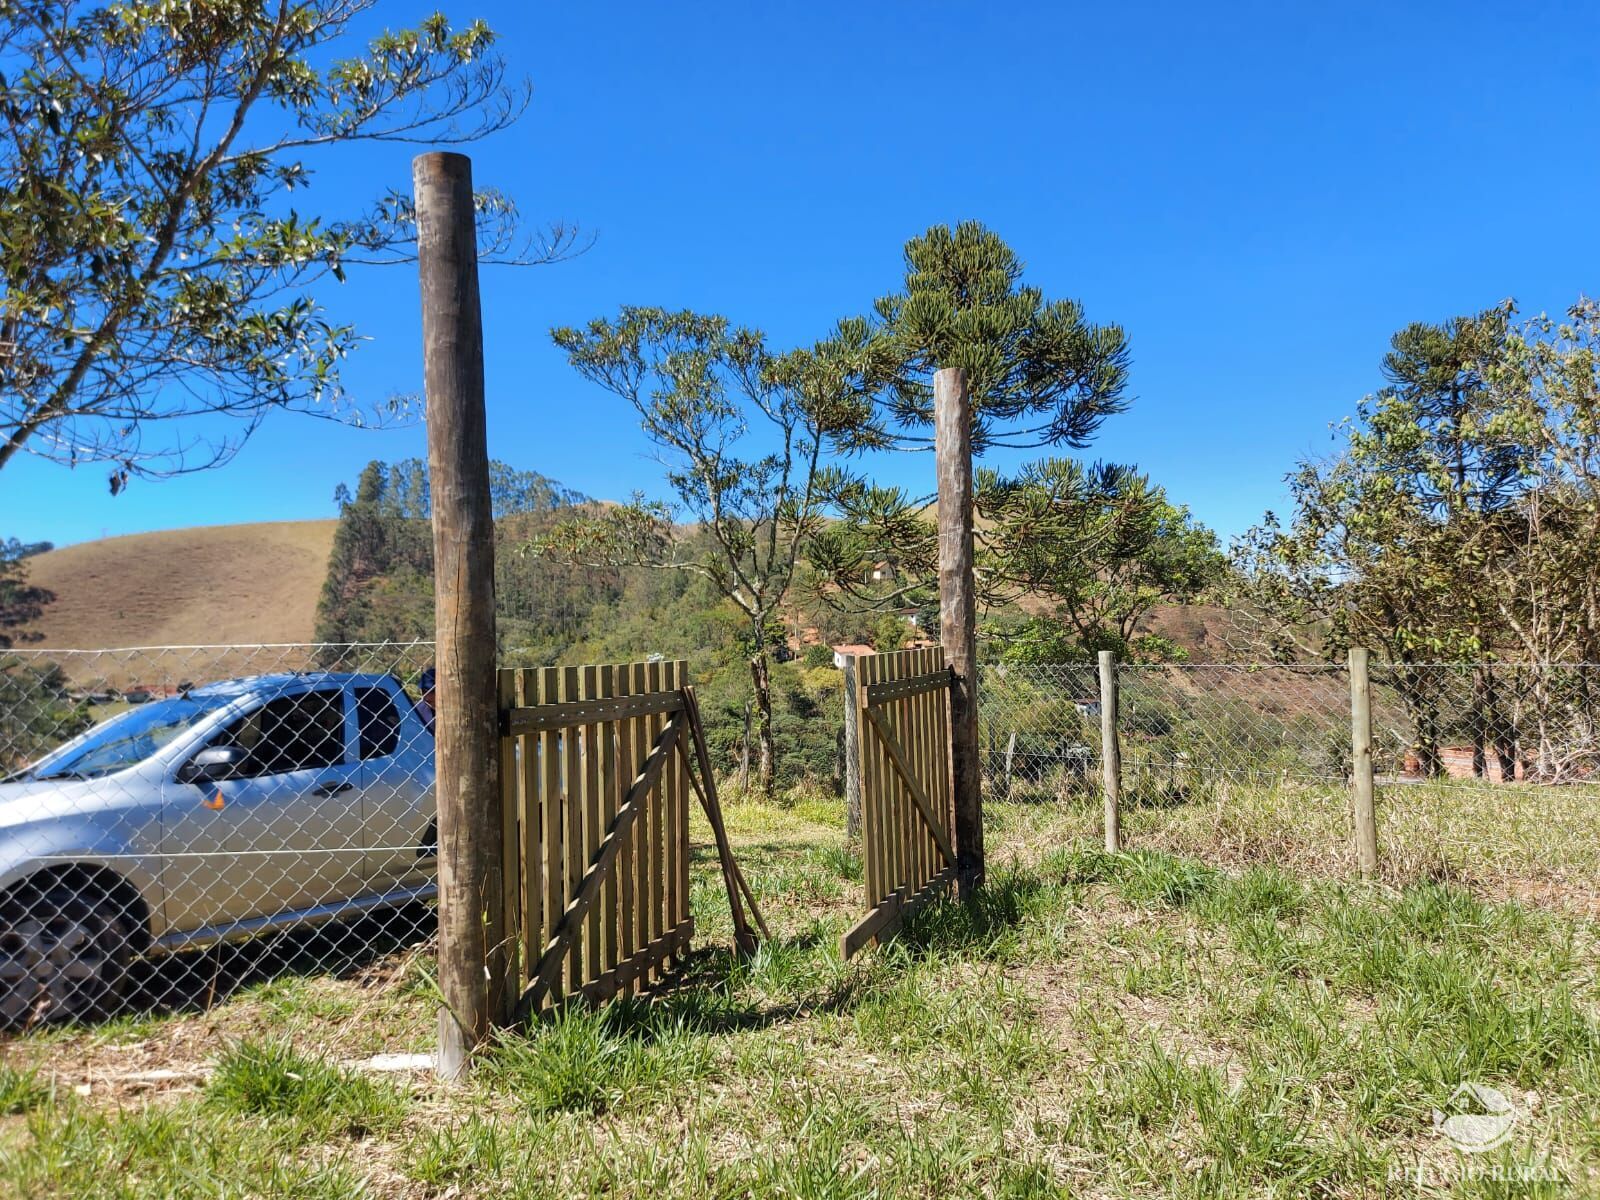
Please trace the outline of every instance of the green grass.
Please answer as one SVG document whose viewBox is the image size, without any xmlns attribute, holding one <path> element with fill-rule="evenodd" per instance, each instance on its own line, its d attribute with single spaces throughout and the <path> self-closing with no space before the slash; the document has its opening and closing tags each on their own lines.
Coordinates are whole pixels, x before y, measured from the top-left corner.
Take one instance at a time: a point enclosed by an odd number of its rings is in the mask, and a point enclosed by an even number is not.
<svg viewBox="0 0 1600 1200">
<path fill-rule="evenodd" d="M 692 899 L 703 951 L 669 995 L 569 1011 L 531 1030 L 501 1035 L 464 1087 L 418 1079 L 410 1090 L 338 1067 L 334 1048 L 413 1041 L 433 1012 L 425 965 L 410 961 L 376 995 L 330 979 L 262 984 L 211 1016 L 145 1024 L 96 1041 L 91 1033 L 22 1040 L 0 1087 L 28 1098 L 0 1146 L 0 1195 L 145 1199 L 184 1195 L 879 1197 L 1600 1196 L 1600 928 L 1570 911 L 1507 902 L 1486 887 L 1418 878 L 1398 884 L 1358 884 L 1321 872 L 1151 846 L 1107 855 L 1061 806 L 991 805 L 991 877 L 977 899 L 919 910 L 893 944 L 843 964 L 836 939 L 859 911 L 859 860 L 843 842 L 837 804 L 733 805 L 728 820 L 775 936 L 747 961 L 729 955 L 726 904 L 713 860 L 697 849 Z M 204 1045 L 210 1029 L 235 1030 L 201 1091 L 110 1104 L 22 1082 L 31 1064 L 67 1069 L 75 1054 L 115 1056 L 120 1038 Z M 1509 1142 L 1486 1154 L 1464 1159 L 1434 1131 L 1433 1117 L 1464 1079 L 1499 1088 L 1521 1113 Z"/>
<path fill-rule="evenodd" d="M 51 1089 L 36 1071 L 19 1069 L 8 1064 L 0 1063 L 0 1116 L 14 1116 L 28 1113 L 44 1106 L 51 1098 Z"/>
<path fill-rule="evenodd" d="M 205 1101 L 217 1109 L 240 1117 L 293 1122 L 315 1135 L 360 1137 L 394 1128 L 405 1114 L 405 1098 L 393 1088 L 340 1067 L 315 1054 L 304 1052 L 281 1040 L 237 1042 L 223 1051 L 205 1088 Z"/>
</svg>

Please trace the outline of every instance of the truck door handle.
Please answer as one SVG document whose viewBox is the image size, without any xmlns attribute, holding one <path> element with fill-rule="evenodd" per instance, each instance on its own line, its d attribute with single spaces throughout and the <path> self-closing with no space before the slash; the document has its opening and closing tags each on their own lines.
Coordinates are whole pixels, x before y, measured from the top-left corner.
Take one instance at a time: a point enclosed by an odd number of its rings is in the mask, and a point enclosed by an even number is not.
<svg viewBox="0 0 1600 1200">
<path fill-rule="evenodd" d="M 313 794 L 320 797 L 331 797 L 352 789 L 354 785 L 346 781 L 332 783 L 320 785 L 313 790 Z"/>
</svg>

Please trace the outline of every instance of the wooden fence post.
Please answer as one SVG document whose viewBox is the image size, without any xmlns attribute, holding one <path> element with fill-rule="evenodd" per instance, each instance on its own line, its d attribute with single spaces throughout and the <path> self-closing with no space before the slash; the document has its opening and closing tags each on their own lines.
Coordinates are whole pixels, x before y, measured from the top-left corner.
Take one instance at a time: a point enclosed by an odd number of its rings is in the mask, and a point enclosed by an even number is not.
<svg viewBox="0 0 1600 1200">
<path fill-rule="evenodd" d="M 941 637 L 951 675 L 950 704 L 955 846 L 959 895 L 967 896 L 984 882 L 984 857 L 977 700 L 976 589 L 974 575 L 972 405 L 966 371 L 960 368 L 942 368 L 934 375 L 934 398 Z"/>
<path fill-rule="evenodd" d="M 1377 872 L 1378 854 L 1375 811 L 1369 650 L 1361 647 L 1351 647 L 1348 654 L 1351 696 L 1352 779 L 1354 820 L 1359 868 L 1363 878 L 1372 878 Z"/>
<path fill-rule="evenodd" d="M 1120 811 L 1122 784 L 1119 725 L 1119 694 L 1117 668 L 1114 652 L 1101 650 L 1098 655 L 1104 813 L 1104 844 L 1107 851 L 1112 853 L 1121 852 Z"/>
<path fill-rule="evenodd" d="M 499 785 L 493 535 L 486 442 L 483 357 L 471 164 L 466 155 L 438 152 L 419 155 L 413 165 L 421 291 L 425 390 L 435 569 L 437 712 L 435 719 L 436 791 L 438 814 L 438 975 L 443 1004 L 439 1013 L 437 1072 L 445 1078 L 459 1078 L 494 1023 L 508 1016 L 514 995 L 504 901 L 502 808 Z"/>
<path fill-rule="evenodd" d="M 859 841 L 861 834 L 862 806 L 862 787 L 860 753 L 860 715 L 857 685 L 857 660 L 855 654 L 841 654 L 844 691 L 843 737 L 843 774 L 846 809 L 847 838 L 853 842 Z"/>
</svg>

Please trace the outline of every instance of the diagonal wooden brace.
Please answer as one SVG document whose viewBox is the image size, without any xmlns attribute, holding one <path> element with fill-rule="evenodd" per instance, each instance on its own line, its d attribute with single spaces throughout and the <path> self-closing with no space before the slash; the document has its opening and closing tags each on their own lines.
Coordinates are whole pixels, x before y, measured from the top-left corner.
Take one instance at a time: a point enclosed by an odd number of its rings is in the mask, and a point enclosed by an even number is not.
<svg viewBox="0 0 1600 1200">
<path fill-rule="evenodd" d="M 895 769 L 905 782 L 915 805 L 946 863 L 954 866 L 956 857 L 945 831 L 936 818 L 931 804 L 923 787 L 909 767 L 903 750 L 895 736 L 874 707 L 863 707 L 863 711 L 887 750 Z"/>
<path fill-rule="evenodd" d="M 635 820 L 640 816 L 683 732 L 686 721 L 681 710 L 662 731 L 624 798 L 576 892 L 565 908 L 556 929 L 541 955 L 530 982 L 517 1004 L 516 1020 L 526 1021 L 560 978 L 562 966 L 573 936 L 581 927 Z"/>
</svg>

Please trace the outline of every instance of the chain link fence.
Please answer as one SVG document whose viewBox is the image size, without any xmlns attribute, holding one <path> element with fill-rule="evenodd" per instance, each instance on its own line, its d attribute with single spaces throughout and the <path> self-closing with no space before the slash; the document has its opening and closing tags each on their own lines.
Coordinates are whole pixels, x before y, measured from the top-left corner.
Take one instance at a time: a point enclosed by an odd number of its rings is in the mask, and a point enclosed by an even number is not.
<svg viewBox="0 0 1600 1200">
<path fill-rule="evenodd" d="M 436 849 L 429 643 L 348 645 L 196 646 L 91 651 L 9 650 L 0 653 L 0 1025 L 15 1028 L 51 1021 L 91 1019 L 130 1001 L 144 1011 L 205 1007 L 244 983 L 287 971 L 355 972 L 431 936 Z"/>
<path fill-rule="evenodd" d="M 433 648 L 426 642 L 356 645 L 197 646 L 95 651 L 0 651 L 0 1024 L 16 1028 L 58 1019 L 88 1019 L 126 1003 L 145 1012 L 207 1007 L 243 985 L 280 974 L 385 972 L 432 937 L 435 846 L 431 713 L 424 696 Z M 1600 666 L 1471 665 L 1374 667 L 1372 687 L 1380 862 L 1388 880 L 1448 879 L 1600 913 Z M 1344 667 L 1324 664 L 1125 664 L 1118 667 L 1126 845 L 1190 854 L 1233 868 L 1260 864 L 1349 876 L 1356 874 L 1350 804 L 1350 681 Z M 986 666 L 978 687 L 985 795 L 992 802 L 1054 805 L 1097 840 L 1101 806 L 1100 683 L 1092 665 Z"/>
<path fill-rule="evenodd" d="M 1482 885 L 1497 894 L 1568 903 L 1600 915 L 1600 667 L 1564 664 L 1405 664 L 1373 668 L 1371 699 L 1381 865 L 1393 882 L 1432 879 Z M 1233 866 L 1270 862 L 1291 869 L 1355 875 L 1351 793 L 1351 679 L 1342 664 L 1118 664 L 1125 843 L 1201 856 Z M 986 796 L 992 800 L 1061 803 L 1082 822 L 1084 838 L 1097 838 L 1101 796 L 1100 685 L 1093 666 L 1020 666 L 986 666 L 980 680 L 980 728 Z"/>
</svg>

